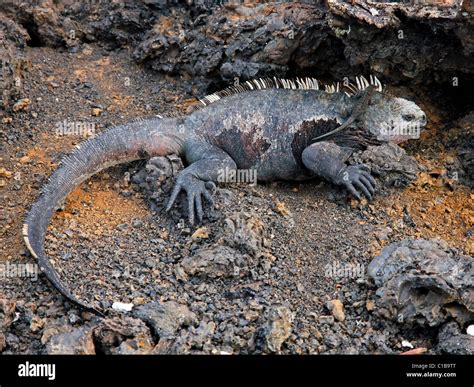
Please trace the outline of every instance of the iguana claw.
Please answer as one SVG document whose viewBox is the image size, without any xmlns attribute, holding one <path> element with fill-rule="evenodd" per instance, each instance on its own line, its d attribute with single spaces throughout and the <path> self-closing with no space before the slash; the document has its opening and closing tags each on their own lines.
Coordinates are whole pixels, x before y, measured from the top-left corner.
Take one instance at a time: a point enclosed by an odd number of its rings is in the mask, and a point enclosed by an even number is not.
<svg viewBox="0 0 474 387">
<path fill-rule="evenodd" d="M 210 190 L 214 184 L 210 185 L 209 182 L 205 182 L 194 176 L 189 174 L 179 175 L 166 208 L 167 213 L 171 209 L 179 193 L 183 190 L 187 192 L 188 210 L 188 216 L 190 224 L 194 224 L 195 220 L 195 215 L 197 215 L 198 221 L 200 223 L 202 222 L 204 214 L 202 200 L 202 195 L 213 207 L 214 203 Z"/>
<path fill-rule="evenodd" d="M 359 190 L 371 201 L 375 192 L 375 186 L 376 182 L 374 178 L 370 175 L 369 168 L 365 165 L 361 164 L 359 165 L 349 166 L 340 171 L 337 181 L 340 185 L 344 186 L 349 192 L 359 200 L 361 200 L 361 196 L 358 190 Z"/>
</svg>

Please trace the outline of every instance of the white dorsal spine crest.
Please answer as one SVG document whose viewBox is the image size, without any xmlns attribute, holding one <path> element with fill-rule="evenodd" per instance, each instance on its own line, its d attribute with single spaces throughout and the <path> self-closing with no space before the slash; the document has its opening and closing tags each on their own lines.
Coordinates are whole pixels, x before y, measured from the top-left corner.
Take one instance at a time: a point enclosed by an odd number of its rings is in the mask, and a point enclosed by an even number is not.
<svg viewBox="0 0 474 387">
<path fill-rule="evenodd" d="M 374 75 L 370 75 L 369 80 L 363 76 L 355 77 L 355 83 L 342 83 L 338 82 L 330 84 L 322 84 L 315 78 L 308 77 L 304 78 L 287 79 L 283 78 L 262 78 L 245 81 L 244 83 L 230 86 L 222 90 L 208 95 L 199 100 L 205 106 L 209 105 L 221 99 L 232 95 L 254 90 L 271 89 L 291 89 L 310 90 L 321 90 L 330 94 L 342 92 L 349 96 L 352 96 L 365 89 L 371 85 L 375 86 L 377 91 L 383 92 L 384 88 L 378 78 Z M 320 89 L 320 83 L 324 88 Z"/>
</svg>

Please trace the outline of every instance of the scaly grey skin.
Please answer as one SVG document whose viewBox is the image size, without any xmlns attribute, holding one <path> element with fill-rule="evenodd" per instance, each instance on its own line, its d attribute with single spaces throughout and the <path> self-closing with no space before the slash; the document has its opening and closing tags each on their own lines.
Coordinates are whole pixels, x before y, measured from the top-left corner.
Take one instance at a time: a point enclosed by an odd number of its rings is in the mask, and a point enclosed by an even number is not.
<svg viewBox="0 0 474 387">
<path fill-rule="evenodd" d="M 352 153 L 369 145 L 402 140 L 389 131 L 408 124 L 423 127 L 426 123 L 426 115 L 413 102 L 390 96 L 371 87 L 364 78 L 360 78 L 362 85 L 356 93 L 338 92 L 335 87 L 330 92 L 318 90 L 318 84 L 303 81 L 300 90 L 290 81 L 275 81 L 272 89 L 270 80 L 253 81 L 254 91 L 241 87 L 224 93 L 221 99 L 218 94 L 209 96 L 205 107 L 187 116 L 176 118 L 152 118 L 118 126 L 84 142 L 70 155 L 66 157 L 43 189 L 41 196 L 29 212 L 23 230 L 25 243 L 52 284 L 68 299 L 79 306 L 97 313 L 101 312 L 79 301 L 63 284 L 45 254 L 43 245 L 47 226 L 58 204 L 80 183 L 101 170 L 117 164 L 150 157 L 177 154 L 184 158 L 189 165 L 179 174 L 167 206 L 169 211 L 181 191 L 187 192 L 189 221 L 194 224 L 196 216 L 200 223 L 204 217 L 203 199 L 212 204 L 212 196 L 209 189 L 224 169 L 255 169 L 259 181 L 286 180 L 301 180 L 322 177 L 334 184 L 342 186 L 360 200 L 361 193 L 371 200 L 375 192 L 375 181 L 364 165 L 348 166 L 345 163 Z"/>
</svg>

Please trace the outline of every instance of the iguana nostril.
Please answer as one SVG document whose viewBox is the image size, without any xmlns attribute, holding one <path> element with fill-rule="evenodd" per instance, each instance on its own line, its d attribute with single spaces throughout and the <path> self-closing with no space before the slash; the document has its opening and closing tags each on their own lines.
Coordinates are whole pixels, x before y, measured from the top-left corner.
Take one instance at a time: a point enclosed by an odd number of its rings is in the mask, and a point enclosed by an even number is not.
<svg viewBox="0 0 474 387">
<path fill-rule="evenodd" d="M 415 118 L 416 117 L 412 114 L 404 114 L 406 115 L 402 115 L 402 118 L 406 121 L 413 121 Z"/>
</svg>

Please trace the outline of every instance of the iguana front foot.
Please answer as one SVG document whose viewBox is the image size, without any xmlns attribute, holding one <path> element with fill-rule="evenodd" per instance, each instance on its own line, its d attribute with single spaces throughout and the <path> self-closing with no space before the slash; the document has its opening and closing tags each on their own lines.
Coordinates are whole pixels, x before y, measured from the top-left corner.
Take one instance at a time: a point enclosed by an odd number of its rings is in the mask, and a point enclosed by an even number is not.
<svg viewBox="0 0 474 387">
<path fill-rule="evenodd" d="M 345 163 L 352 151 L 343 148 L 334 143 L 325 141 L 320 141 L 309 146 L 303 151 L 302 158 L 304 165 L 311 171 L 317 175 L 322 177 L 334 184 L 344 187 L 355 197 L 361 201 L 360 191 L 371 201 L 375 192 L 375 179 L 370 175 L 369 168 L 363 164 L 348 166 Z"/>
<path fill-rule="evenodd" d="M 369 200 L 372 200 L 375 193 L 375 187 L 376 181 L 371 175 L 367 166 L 362 164 L 357 165 L 345 166 L 337 175 L 335 179 L 335 183 L 344 187 L 354 196 L 359 200 L 361 200 L 361 194 L 357 191 L 361 191 Z"/>
<path fill-rule="evenodd" d="M 186 174 L 181 173 L 177 180 L 166 208 L 167 213 L 171 209 L 179 193 L 184 190 L 187 194 L 188 210 L 188 218 L 190 223 L 194 225 L 195 219 L 196 214 L 200 224 L 202 222 L 204 214 L 202 200 L 203 196 L 209 203 L 212 207 L 214 203 L 211 191 L 215 185 L 212 181 L 206 182 L 190 174 Z"/>
</svg>

